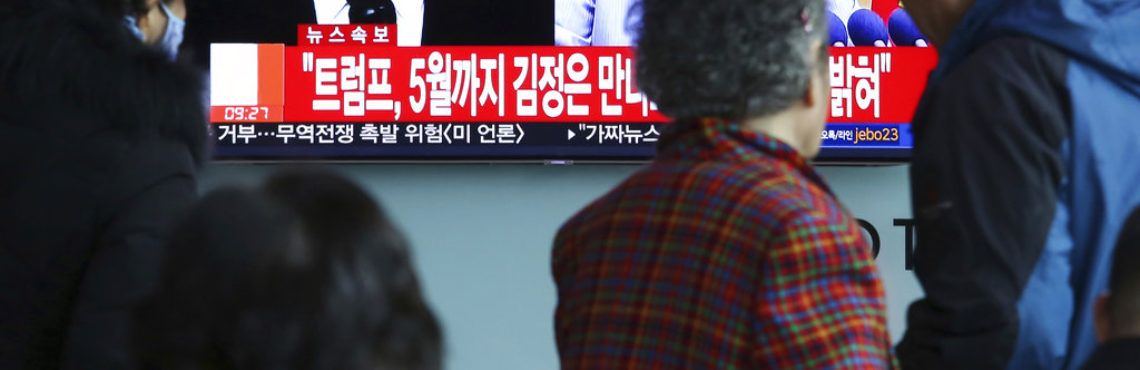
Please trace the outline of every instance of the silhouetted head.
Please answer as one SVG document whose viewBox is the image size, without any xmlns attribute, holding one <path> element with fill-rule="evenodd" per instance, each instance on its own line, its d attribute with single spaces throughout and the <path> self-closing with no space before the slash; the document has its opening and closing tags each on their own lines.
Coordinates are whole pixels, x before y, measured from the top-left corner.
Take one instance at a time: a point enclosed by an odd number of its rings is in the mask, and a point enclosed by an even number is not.
<svg viewBox="0 0 1140 370">
<path fill-rule="evenodd" d="M 258 188 L 225 188 L 211 192 L 190 211 L 171 236 L 162 278 L 154 296 L 135 311 L 134 350 L 139 363 L 146 369 L 403 369 L 439 369 L 441 365 L 441 334 L 437 322 L 422 298 L 405 240 L 378 206 L 361 188 L 341 176 L 321 171 L 293 171 L 274 175 Z"/>
<path fill-rule="evenodd" d="M 905 3 L 907 12 L 922 33 L 927 36 L 933 44 L 940 47 L 945 45 L 947 41 L 966 13 L 975 2 L 975 0 L 907 0 Z"/>
<path fill-rule="evenodd" d="M 767 133 L 798 149 L 803 156 L 812 157 L 819 151 L 821 130 L 827 118 L 827 75 L 828 13 L 823 0 L 757 1 L 749 0 L 643 0 L 640 5 L 643 12 L 637 50 L 637 84 L 664 113 L 678 120 L 709 117 L 741 122 L 745 126 Z"/>
</svg>

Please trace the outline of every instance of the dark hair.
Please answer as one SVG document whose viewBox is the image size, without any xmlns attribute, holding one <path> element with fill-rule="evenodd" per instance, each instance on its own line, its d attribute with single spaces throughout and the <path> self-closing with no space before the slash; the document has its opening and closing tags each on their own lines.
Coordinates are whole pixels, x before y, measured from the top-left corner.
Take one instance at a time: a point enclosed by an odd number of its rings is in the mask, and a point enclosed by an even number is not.
<svg viewBox="0 0 1140 370">
<path fill-rule="evenodd" d="M 1127 325 L 1134 326 L 1140 323 L 1140 208 L 1136 208 L 1129 216 L 1122 227 L 1115 245 L 1113 256 L 1113 265 L 1109 280 L 1109 288 L 1108 311 L 1114 326 Z"/>
<path fill-rule="evenodd" d="M 109 17 L 122 18 L 122 16 L 143 14 L 148 10 L 146 0 L 95 0 L 95 5 L 100 12 Z M 77 0 L 80 1 L 92 1 L 90 0 Z"/>
<path fill-rule="evenodd" d="M 809 67 L 812 41 L 822 38 L 826 31 L 825 7 L 823 0 L 792 0 L 772 1 L 738 0 L 643 0 L 639 5 L 643 13 L 637 48 L 637 84 L 658 106 L 662 112 L 677 119 L 704 117 L 736 119 L 772 114 L 790 106 L 806 92 L 811 74 L 818 71 Z"/>
<path fill-rule="evenodd" d="M 375 202 L 359 187 L 343 177 L 322 171 L 297 170 L 276 175 L 259 188 L 225 188 L 210 193 L 189 212 L 173 233 L 160 284 L 154 296 L 136 310 L 133 343 L 136 359 L 144 369 L 440 369 L 442 348 L 440 328 L 421 295 L 405 241 Z"/>
</svg>

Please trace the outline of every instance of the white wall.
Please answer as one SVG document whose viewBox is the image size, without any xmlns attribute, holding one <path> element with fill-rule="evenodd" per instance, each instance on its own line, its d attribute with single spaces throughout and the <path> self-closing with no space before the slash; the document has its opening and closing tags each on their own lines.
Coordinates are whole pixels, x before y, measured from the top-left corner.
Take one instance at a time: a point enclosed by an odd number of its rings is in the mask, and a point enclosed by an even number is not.
<svg viewBox="0 0 1140 370">
<path fill-rule="evenodd" d="M 379 199 L 404 230 L 413 246 L 417 266 L 429 299 L 444 325 L 448 348 L 448 370 L 558 369 L 551 322 L 556 293 L 549 272 L 550 241 L 561 223 L 589 201 L 596 198 L 637 168 L 631 166 L 442 165 L 341 165 L 335 167 L 359 181 Z M 825 168 L 821 170 L 839 196 L 857 216 L 873 223 L 883 241 L 879 262 L 887 288 L 892 336 L 897 340 L 903 328 L 905 304 L 920 295 L 916 281 L 904 267 L 903 228 L 892 226 L 892 219 L 910 217 L 905 166 Z M 203 192 L 225 183 L 252 183 L 277 166 L 221 164 L 209 167 L 202 176 Z"/>
<path fill-rule="evenodd" d="M 905 327 L 905 311 L 909 303 L 922 296 L 921 290 L 912 272 L 905 269 L 905 228 L 894 226 L 894 219 L 911 219 L 908 175 L 906 166 L 892 166 L 890 167 L 839 167 L 823 168 L 821 171 L 839 198 L 852 212 L 856 217 L 870 222 L 879 233 L 881 243 L 880 252 L 877 261 L 886 290 L 888 303 L 888 318 L 892 338 L 896 342 L 900 339 Z"/>
</svg>

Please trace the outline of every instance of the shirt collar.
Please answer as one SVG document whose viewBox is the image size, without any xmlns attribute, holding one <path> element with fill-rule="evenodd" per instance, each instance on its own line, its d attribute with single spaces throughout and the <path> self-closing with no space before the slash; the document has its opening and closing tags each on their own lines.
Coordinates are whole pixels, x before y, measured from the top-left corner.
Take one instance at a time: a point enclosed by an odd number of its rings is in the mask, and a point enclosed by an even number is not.
<svg viewBox="0 0 1140 370">
<path fill-rule="evenodd" d="M 669 158 L 705 160 L 752 161 L 768 159 L 782 162 L 795 169 L 811 181 L 830 193 L 830 189 L 806 159 L 799 154 L 793 147 L 767 134 L 745 129 L 738 122 L 714 118 L 701 118 L 697 119 L 676 121 L 668 125 L 658 147 L 659 158 Z"/>
</svg>

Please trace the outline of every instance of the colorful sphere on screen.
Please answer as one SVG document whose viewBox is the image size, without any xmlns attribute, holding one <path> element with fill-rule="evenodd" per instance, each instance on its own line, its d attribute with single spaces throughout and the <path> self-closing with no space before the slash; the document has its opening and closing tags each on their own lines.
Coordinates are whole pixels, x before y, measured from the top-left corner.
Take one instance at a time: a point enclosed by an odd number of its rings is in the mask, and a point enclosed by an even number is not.
<svg viewBox="0 0 1140 370">
<path fill-rule="evenodd" d="M 929 46 L 924 36 L 923 36 L 914 22 L 905 9 L 900 8 L 893 11 L 889 18 L 888 25 L 890 37 L 896 46 L 917 46 L 924 47 Z"/>
<path fill-rule="evenodd" d="M 847 46 L 848 42 L 848 36 L 846 27 L 841 19 L 833 12 L 828 12 L 829 16 L 829 44 L 832 46 Z"/>
<path fill-rule="evenodd" d="M 853 45 L 858 46 L 886 46 L 889 39 L 888 31 L 881 17 L 872 11 L 867 9 L 859 9 L 854 11 L 848 21 L 848 32 Z"/>
</svg>

